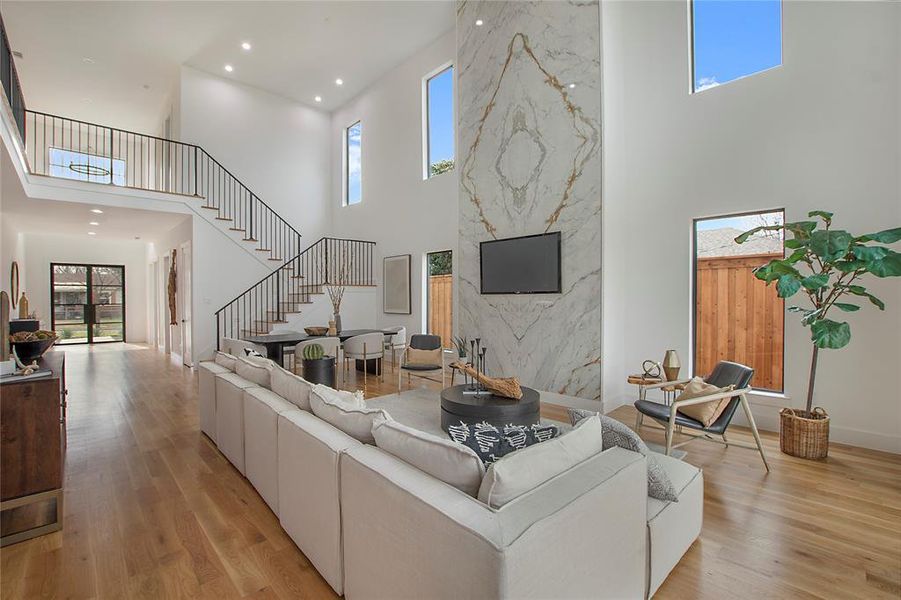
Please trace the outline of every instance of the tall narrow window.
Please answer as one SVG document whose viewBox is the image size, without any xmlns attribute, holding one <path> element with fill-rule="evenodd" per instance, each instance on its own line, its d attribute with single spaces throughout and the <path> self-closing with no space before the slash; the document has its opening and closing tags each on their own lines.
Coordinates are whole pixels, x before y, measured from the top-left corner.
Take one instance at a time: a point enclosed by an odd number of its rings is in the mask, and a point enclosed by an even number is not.
<svg viewBox="0 0 901 600">
<path fill-rule="evenodd" d="M 452 311 L 453 297 L 452 250 L 443 251 L 427 253 L 428 274 L 427 279 L 427 330 L 429 334 L 437 335 L 441 337 L 444 349 L 453 347 L 453 315 Z"/>
<path fill-rule="evenodd" d="M 695 268 L 694 375 L 708 375 L 718 361 L 727 360 L 747 365 L 755 369 L 752 384 L 754 388 L 779 392 L 783 391 L 783 363 L 784 301 L 776 295 L 776 286 L 768 286 L 754 276 L 753 270 L 775 258 L 784 256 L 782 231 L 761 232 L 740 245 L 733 241 L 736 236 L 759 225 L 783 224 L 784 212 L 780 210 L 695 220 Z"/>
<path fill-rule="evenodd" d="M 453 98 L 453 66 L 449 66 L 426 79 L 424 87 L 426 115 L 425 132 L 425 178 L 427 178 L 447 172 L 454 168 L 454 121 Z"/>
<path fill-rule="evenodd" d="M 692 66 L 692 92 L 698 92 L 781 65 L 782 61 L 782 0 L 691 0 Z"/>
<path fill-rule="evenodd" d="M 361 138 L 362 130 L 361 121 L 358 121 L 345 130 L 345 155 L 344 159 L 345 167 L 345 186 L 344 204 L 348 206 L 360 203 L 362 199 Z"/>
</svg>

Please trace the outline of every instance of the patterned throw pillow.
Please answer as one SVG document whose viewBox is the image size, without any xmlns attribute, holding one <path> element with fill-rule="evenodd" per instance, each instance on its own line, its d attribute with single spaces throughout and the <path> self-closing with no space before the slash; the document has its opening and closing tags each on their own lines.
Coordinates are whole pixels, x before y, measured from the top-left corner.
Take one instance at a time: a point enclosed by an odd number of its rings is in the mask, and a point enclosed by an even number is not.
<svg viewBox="0 0 901 600">
<path fill-rule="evenodd" d="M 503 456 L 520 449 L 555 438 L 560 434 L 557 426 L 546 426 L 538 424 L 530 426 L 507 424 L 501 429 L 485 422 L 474 424 L 467 424 L 462 422 L 458 425 L 451 425 L 448 429 L 448 433 L 451 439 L 474 450 L 479 457 L 486 466 L 496 461 Z"/>
<path fill-rule="evenodd" d="M 639 436 L 626 425 L 606 415 L 600 415 L 604 451 L 613 447 L 618 447 L 642 454 L 647 459 L 648 471 L 648 495 L 659 500 L 674 502 L 678 502 L 678 494 L 672 482 L 661 464 L 656 457 L 656 453 L 652 452 Z M 581 409 L 570 408 L 568 411 L 571 423 L 575 425 L 583 419 L 600 413 Z"/>
<path fill-rule="evenodd" d="M 258 351 L 251 348 L 244 348 L 244 352 L 246 357 L 256 357 L 265 358 L 267 357 Z"/>
</svg>

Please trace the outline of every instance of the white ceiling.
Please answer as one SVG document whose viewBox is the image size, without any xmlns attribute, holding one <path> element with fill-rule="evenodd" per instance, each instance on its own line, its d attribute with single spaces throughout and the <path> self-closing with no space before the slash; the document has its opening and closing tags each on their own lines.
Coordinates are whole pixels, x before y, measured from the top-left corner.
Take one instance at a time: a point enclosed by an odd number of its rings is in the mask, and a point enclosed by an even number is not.
<svg viewBox="0 0 901 600">
<path fill-rule="evenodd" d="M 4 143 L 0 142 L 0 212 L 0 218 L 13 225 L 16 231 L 24 233 L 42 233 L 65 234 L 81 236 L 86 240 L 134 240 L 137 236 L 142 242 L 150 241 L 169 231 L 189 216 L 184 214 L 103 206 L 98 208 L 104 212 L 99 215 L 91 212 L 92 206 L 88 204 L 28 198 L 25 194 Z M 98 226 L 89 225 L 91 221 L 99 222 Z M 94 231 L 97 235 L 89 236 L 87 231 Z"/>
<path fill-rule="evenodd" d="M 175 2 L 46 2 L 2 0 L 2 14 L 12 48 L 24 55 L 16 61 L 28 108 L 153 134 L 183 64 L 260 88 L 329 111 L 343 105 L 392 68 L 455 26 L 455 2 L 445 1 Z M 245 40 L 253 46 L 249 52 L 240 47 Z M 224 72 L 226 62 L 234 67 L 233 73 Z M 334 85 L 337 77 L 344 79 L 343 87 Z M 323 97 L 320 105 L 313 101 L 316 95 Z"/>
</svg>

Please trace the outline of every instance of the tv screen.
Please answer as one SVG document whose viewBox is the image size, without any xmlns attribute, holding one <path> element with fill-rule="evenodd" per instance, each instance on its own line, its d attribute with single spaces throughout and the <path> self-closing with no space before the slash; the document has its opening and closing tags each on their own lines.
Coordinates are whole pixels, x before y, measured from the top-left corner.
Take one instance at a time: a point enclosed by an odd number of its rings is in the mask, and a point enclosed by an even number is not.
<svg viewBox="0 0 901 600">
<path fill-rule="evenodd" d="M 561 293 L 561 287 L 561 234 L 557 232 L 544 234 L 482 242 L 480 246 L 481 294 L 488 294 Z"/>
</svg>

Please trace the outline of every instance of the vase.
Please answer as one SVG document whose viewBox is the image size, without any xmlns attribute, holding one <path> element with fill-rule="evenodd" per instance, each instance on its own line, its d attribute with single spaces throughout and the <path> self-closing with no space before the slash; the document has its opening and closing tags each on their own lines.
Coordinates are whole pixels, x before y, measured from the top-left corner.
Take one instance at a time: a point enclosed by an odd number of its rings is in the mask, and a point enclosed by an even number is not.
<svg viewBox="0 0 901 600">
<path fill-rule="evenodd" d="M 342 330 L 341 315 L 335 312 L 334 317 L 335 327 L 337 332 L 340 333 Z"/>
<path fill-rule="evenodd" d="M 664 373 L 667 381 L 672 381 L 677 380 L 681 365 L 677 352 L 674 350 L 667 350 L 662 364 Z"/>
</svg>

